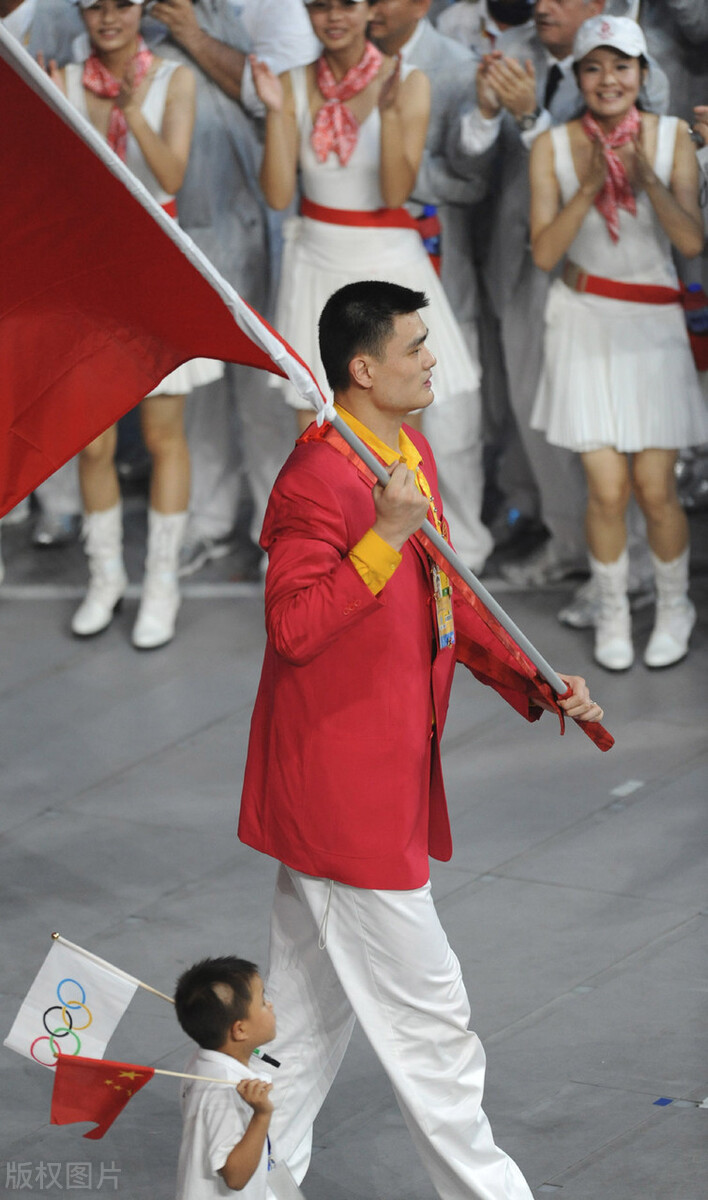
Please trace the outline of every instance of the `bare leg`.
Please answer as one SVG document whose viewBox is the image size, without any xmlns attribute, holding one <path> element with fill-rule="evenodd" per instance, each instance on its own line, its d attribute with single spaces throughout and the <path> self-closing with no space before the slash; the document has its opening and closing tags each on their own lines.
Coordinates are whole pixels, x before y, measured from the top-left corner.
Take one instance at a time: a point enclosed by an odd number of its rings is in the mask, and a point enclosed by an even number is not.
<svg viewBox="0 0 708 1200">
<path fill-rule="evenodd" d="M 120 501 L 120 491 L 114 460 L 117 438 L 116 426 L 112 426 L 82 450 L 79 457 L 79 478 L 84 509 L 86 513 L 101 512 L 115 507 Z"/>
<path fill-rule="evenodd" d="M 631 480 L 626 456 L 609 447 L 604 447 L 598 450 L 584 453 L 581 457 L 588 484 L 588 500 L 586 514 L 586 534 L 590 552 L 596 560 L 602 563 L 616 562 L 626 546 L 625 512 L 631 495 Z"/>
<path fill-rule="evenodd" d="M 688 544 L 688 521 L 678 499 L 674 472 L 677 450 L 647 449 L 634 455 L 633 480 L 635 494 L 646 520 L 649 545 L 656 557 L 665 562 L 672 561 L 682 554 Z"/>
<path fill-rule="evenodd" d="M 157 512 L 168 514 L 186 512 L 189 503 L 190 481 L 190 463 L 188 446 L 184 430 L 184 396 L 158 396 L 147 397 L 141 404 L 141 425 L 146 446 L 152 458 L 152 470 L 150 490 L 150 507 Z"/>
</svg>

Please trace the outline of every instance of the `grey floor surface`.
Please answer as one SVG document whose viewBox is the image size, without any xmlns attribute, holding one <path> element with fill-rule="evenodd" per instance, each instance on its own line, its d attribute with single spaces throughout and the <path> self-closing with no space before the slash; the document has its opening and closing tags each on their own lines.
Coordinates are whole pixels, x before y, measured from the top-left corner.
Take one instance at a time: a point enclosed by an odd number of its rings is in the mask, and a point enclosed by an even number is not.
<svg viewBox="0 0 708 1200">
<path fill-rule="evenodd" d="M 550 716 L 529 728 L 490 691 L 458 672 L 445 744 L 445 769 L 455 837 L 455 858 L 431 872 L 440 915 L 463 965 L 477 1030 L 488 1053 L 486 1108 L 498 1141 L 519 1161 L 536 1194 L 583 1200 L 704 1200 L 708 1192 L 708 1057 L 706 1053 L 706 677 L 708 673 L 708 517 L 693 518 L 694 595 L 702 614 L 687 661 L 667 672 L 650 672 L 639 662 L 627 675 L 607 676 L 591 661 L 591 635 L 564 629 L 554 616 L 569 587 L 523 595 L 489 584 L 555 667 L 587 675 L 618 745 L 603 756 L 574 727 L 561 739 Z M 231 559 L 206 570 L 187 587 L 176 642 L 160 652 L 140 655 L 128 643 L 134 597 L 104 636 L 82 644 L 66 632 L 84 574 L 80 550 L 32 551 L 27 527 L 4 528 L 7 577 L 0 594 L 0 676 L 2 1037 L 46 952 L 54 929 L 168 993 L 183 967 L 204 954 L 235 952 L 264 963 L 274 864 L 237 843 L 235 829 L 238 795 L 264 638 L 260 587 L 230 582 Z M 0 1194 L 58 1192 L 117 1193 L 127 1200 L 171 1200 L 181 1123 L 174 1081 L 158 1077 L 137 1096 L 102 1141 L 84 1141 L 82 1126 L 49 1126 L 51 1073 L 3 1048 L 0 1052 Z M 316 1128 L 316 1152 L 304 1189 L 308 1200 L 434 1200 L 380 1067 L 358 1031 Z M 109 1044 L 109 1057 L 180 1070 L 190 1052 L 169 1005 L 141 991 Z M 142 516 L 135 506 L 128 513 L 130 577 L 137 579 Z M 92 1188 L 68 1186 L 67 1170 L 77 1163 L 92 1164 Z M 635 622 L 639 647 L 647 638 L 652 614 L 645 610 Z"/>
</svg>

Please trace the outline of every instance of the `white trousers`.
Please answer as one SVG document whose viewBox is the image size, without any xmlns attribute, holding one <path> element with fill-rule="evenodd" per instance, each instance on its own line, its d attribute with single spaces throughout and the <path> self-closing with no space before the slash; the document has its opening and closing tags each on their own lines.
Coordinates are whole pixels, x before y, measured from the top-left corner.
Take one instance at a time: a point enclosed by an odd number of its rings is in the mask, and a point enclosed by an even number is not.
<svg viewBox="0 0 708 1200">
<path fill-rule="evenodd" d="M 481 1107 L 486 1059 L 478 1036 L 468 1029 L 470 1010 L 458 960 L 449 945 L 433 904 L 430 885 L 410 891 L 364 890 L 307 876 L 281 866 L 274 899 L 267 992 L 277 1015 L 278 1035 L 267 1051 L 282 1063 L 274 1075 L 274 1112 L 270 1131 L 276 1158 L 285 1160 L 300 1183 L 309 1165 L 313 1122 L 330 1088 L 358 1019 L 389 1077 L 400 1108 L 424 1166 L 442 1200 L 531 1200 L 531 1193 L 517 1165 L 494 1144 L 489 1123 Z"/>
</svg>

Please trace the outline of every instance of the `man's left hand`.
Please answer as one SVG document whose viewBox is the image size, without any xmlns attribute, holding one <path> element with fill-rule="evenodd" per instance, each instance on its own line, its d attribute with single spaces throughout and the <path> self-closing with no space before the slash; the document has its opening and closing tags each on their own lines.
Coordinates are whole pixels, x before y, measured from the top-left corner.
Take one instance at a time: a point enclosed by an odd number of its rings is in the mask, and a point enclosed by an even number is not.
<svg viewBox="0 0 708 1200">
<path fill-rule="evenodd" d="M 584 678 L 576 676 L 570 676 L 559 673 L 560 677 L 572 690 L 572 695 L 565 699 L 559 699 L 558 703 L 567 715 L 577 720 L 592 722 L 601 721 L 604 715 L 603 709 L 591 699 L 588 687 Z"/>
<path fill-rule="evenodd" d="M 166 25 L 172 34 L 174 39 L 181 45 L 186 47 L 192 38 L 201 33 L 192 0 L 159 0 L 149 9 L 149 15 L 155 18 Z"/>
<path fill-rule="evenodd" d="M 533 63 L 529 60 L 523 65 L 515 59 L 507 57 L 491 57 L 486 72 L 487 83 L 492 87 L 503 107 L 516 119 L 534 112 L 537 104 L 536 95 L 536 81 Z"/>
</svg>

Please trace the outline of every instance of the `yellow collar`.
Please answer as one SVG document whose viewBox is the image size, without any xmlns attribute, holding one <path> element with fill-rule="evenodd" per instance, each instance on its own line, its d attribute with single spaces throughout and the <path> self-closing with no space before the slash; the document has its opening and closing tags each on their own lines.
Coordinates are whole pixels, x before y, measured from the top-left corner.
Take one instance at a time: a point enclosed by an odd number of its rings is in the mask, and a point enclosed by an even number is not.
<svg viewBox="0 0 708 1200">
<path fill-rule="evenodd" d="M 360 437 L 362 441 L 388 465 L 401 459 L 409 469 L 416 471 L 420 465 L 422 457 L 414 444 L 401 428 L 399 435 L 399 447 L 397 451 L 390 447 L 379 438 L 361 422 L 341 406 L 335 403 L 335 409 L 344 422 Z"/>
</svg>

